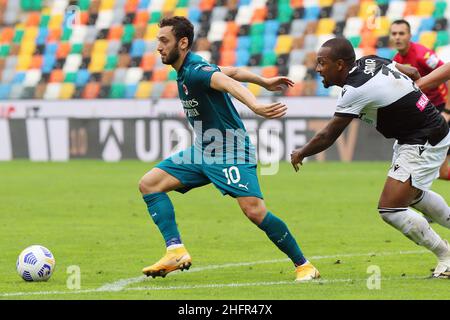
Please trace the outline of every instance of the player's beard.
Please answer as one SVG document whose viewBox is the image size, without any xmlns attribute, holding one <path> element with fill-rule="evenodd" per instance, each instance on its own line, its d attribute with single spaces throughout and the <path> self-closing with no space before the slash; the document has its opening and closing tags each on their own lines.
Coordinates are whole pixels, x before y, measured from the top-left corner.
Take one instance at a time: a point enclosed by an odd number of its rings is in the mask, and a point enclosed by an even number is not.
<svg viewBox="0 0 450 320">
<path fill-rule="evenodd" d="M 174 47 L 167 55 L 165 58 L 165 59 L 166 60 L 162 59 L 162 62 L 167 65 L 172 65 L 179 59 L 180 55 L 177 47 Z"/>
</svg>

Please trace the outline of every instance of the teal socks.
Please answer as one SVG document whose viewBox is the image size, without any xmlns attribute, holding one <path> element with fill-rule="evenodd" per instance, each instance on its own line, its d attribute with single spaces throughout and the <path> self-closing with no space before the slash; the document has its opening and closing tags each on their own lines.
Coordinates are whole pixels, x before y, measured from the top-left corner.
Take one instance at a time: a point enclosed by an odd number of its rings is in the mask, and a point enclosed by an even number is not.
<svg viewBox="0 0 450 320">
<path fill-rule="evenodd" d="M 146 202 L 148 211 L 154 222 L 157 226 L 163 236 L 166 243 L 166 247 L 176 244 L 180 244 L 182 243 L 175 219 L 174 208 L 170 199 L 167 194 L 162 192 L 160 193 L 147 194 L 143 196 L 144 201 Z"/>
<path fill-rule="evenodd" d="M 258 227 L 264 231 L 272 242 L 293 261 L 293 263 L 297 266 L 304 264 L 307 261 L 300 249 L 296 241 L 290 232 L 286 224 L 280 219 L 274 215 L 270 212 L 267 212 L 267 214 L 262 222 Z"/>
</svg>

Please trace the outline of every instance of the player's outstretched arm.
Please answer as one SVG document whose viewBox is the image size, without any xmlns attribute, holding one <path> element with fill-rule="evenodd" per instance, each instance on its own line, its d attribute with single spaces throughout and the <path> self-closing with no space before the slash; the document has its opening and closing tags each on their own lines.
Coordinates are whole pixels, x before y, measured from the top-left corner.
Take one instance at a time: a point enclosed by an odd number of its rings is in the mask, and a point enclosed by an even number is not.
<svg viewBox="0 0 450 320">
<path fill-rule="evenodd" d="M 410 78 L 415 81 L 419 79 L 421 76 L 417 68 L 410 66 L 405 65 L 397 63 L 396 62 L 395 66 L 399 71 L 406 75 Z"/>
<path fill-rule="evenodd" d="M 327 125 L 326 127 L 319 132 L 305 145 L 301 148 L 293 151 L 291 154 L 291 162 L 296 172 L 299 170 L 299 164 L 302 165 L 302 162 L 305 157 L 308 157 L 321 152 L 325 150 L 331 146 L 338 138 L 353 119 L 352 117 L 342 117 L 334 116 Z"/>
<path fill-rule="evenodd" d="M 245 68 L 230 66 L 232 67 L 220 67 L 221 71 L 229 77 L 239 82 L 244 82 L 253 83 L 258 85 L 270 91 L 281 91 L 285 89 L 294 85 L 294 82 L 287 77 L 281 76 L 267 78 L 256 74 L 250 71 Z"/>
<path fill-rule="evenodd" d="M 417 80 L 416 83 L 422 91 L 425 91 L 434 88 L 447 81 L 450 80 L 450 63 L 447 63 L 442 66 L 436 69 L 427 75 Z"/>
<path fill-rule="evenodd" d="M 211 78 L 210 86 L 214 89 L 219 91 L 228 93 L 230 94 L 244 104 L 255 113 L 266 118 L 272 119 L 281 117 L 285 115 L 287 110 L 286 105 L 280 102 L 273 103 L 269 104 L 259 104 L 255 96 L 246 88 L 240 84 L 240 83 L 221 72 L 214 72 Z"/>
</svg>

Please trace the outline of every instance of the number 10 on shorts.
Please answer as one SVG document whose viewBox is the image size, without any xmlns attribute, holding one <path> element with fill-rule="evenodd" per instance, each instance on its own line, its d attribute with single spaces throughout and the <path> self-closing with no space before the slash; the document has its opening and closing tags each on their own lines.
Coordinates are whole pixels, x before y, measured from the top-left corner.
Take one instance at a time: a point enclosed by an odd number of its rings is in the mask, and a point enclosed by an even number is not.
<svg viewBox="0 0 450 320">
<path fill-rule="evenodd" d="M 223 169 L 222 171 L 224 172 L 225 176 L 227 179 L 227 183 L 228 185 L 232 183 L 237 183 L 239 182 L 241 178 L 239 170 L 236 166 L 231 166 L 233 167 Z"/>
</svg>

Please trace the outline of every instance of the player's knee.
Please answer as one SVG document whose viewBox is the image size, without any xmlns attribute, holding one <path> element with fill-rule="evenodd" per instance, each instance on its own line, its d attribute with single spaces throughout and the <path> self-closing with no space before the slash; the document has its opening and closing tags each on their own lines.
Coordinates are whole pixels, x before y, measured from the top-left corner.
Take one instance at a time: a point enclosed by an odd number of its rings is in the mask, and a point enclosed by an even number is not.
<svg viewBox="0 0 450 320">
<path fill-rule="evenodd" d="M 142 195 L 149 194 L 159 192 L 158 190 L 158 186 L 153 183 L 144 177 L 140 179 L 138 187 Z"/>
<path fill-rule="evenodd" d="M 263 220 L 267 210 L 264 206 L 259 205 L 259 204 L 250 203 L 248 204 L 242 205 L 241 208 L 244 213 L 247 217 L 250 220 L 254 223 L 259 225 L 262 221 Z"/>
</svg>

